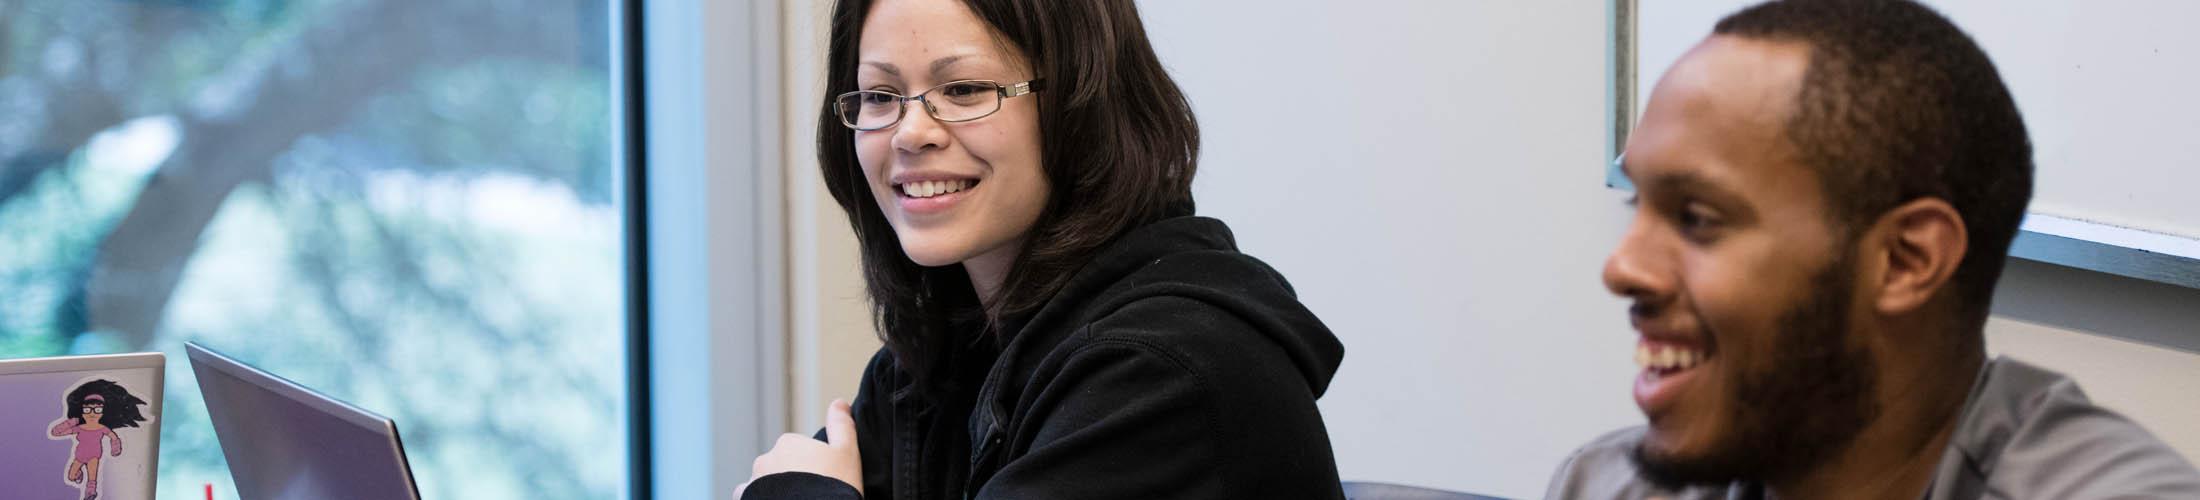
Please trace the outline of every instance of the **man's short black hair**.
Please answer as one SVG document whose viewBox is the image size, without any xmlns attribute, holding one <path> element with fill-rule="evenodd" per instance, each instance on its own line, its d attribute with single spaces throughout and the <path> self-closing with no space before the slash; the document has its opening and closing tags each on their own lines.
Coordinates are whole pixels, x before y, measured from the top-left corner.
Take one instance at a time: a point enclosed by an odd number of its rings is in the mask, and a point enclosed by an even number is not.
<svg viewBox="0 0 2200 500">
<path fill-rule="evenodd" d="M 1778 0 L 1759 4 L 1726 17 L 1715 26 L 1714 34 L 1764 40 L 1800 42 L 1810 47 L 1810 60 L 1785 132 L 1805 163 L 1818 174 L 1837 228 L 1846 228 L 1846 242 L 1879 216 L 1904 203 L 1921 198 L 1940 198 L 1952 205 L 1967 225 L 1969 248 L 1951 280 L 1960 319 L 1971 332 L 1982 330 L 1993 290 L 2031 195 L 2033 170 L 2032 150 L 2023 120 L 1992 62 L 1971 38 L 1935 10 L 1908 0 Z"/>
</svg>

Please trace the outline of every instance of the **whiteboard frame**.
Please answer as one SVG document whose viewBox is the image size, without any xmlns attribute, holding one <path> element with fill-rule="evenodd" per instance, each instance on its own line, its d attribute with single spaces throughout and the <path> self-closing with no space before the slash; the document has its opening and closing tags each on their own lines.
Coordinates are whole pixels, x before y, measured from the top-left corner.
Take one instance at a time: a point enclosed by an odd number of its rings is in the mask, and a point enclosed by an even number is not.
<svg viewBox="0 0 2200 500">
<path fill-rule="evenodd" d="M 2200 239 L 2028 211 L 2009 252 L 2012 257 L 2200 290 Z M 1637 95 L 1639 75 L 1637 47 L 1639 6 L 1637 0 L 1611 0 L 1611 14 L 1608 23 L 1608 137 L 1605 185 L 1630 192 L 1633 188 L 1619 169 L 1626 142 L 1638 113 Z"/>
</svg>

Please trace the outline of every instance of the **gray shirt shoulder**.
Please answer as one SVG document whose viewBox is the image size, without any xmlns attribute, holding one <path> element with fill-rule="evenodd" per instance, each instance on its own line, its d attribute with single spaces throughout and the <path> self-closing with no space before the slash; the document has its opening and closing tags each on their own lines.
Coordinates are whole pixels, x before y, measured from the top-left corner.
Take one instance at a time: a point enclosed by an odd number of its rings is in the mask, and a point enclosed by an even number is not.
<svg viewBox="0 0 2200 500">
<path fill-rule="evenodd" d="M 2091 403 L 2073 381 L 2059 374 L 2011 359 L 1999 358 L 1988 362 L 1979 375 L 1954 435 L 1936 469 L 1934 482 L 1923 497 L 1930 499 L 2200 499 L 2200 472 L 2175 451 L 2129 419 Z M 1631 455 L 1647 429 L 1637 426 L 1605 434 L 1578 449 L 1563 462 L 1547 488 L 1546 499 L 1740 499 L 1758 496 L 1756 487 L 1740 484 L 1672 490 L 1661 489 L 1640 478 Z"/>
<path fill-rule="evenodd" d="M 1928 498 L 1966 499 L 2073 498 L 2157 498 L 2200 499 L 2200 472 L 2161 440 L 2119 414 L 2091 403 L 2076 383 L 2063 375 L 2007 357 L 1990 361 L 1973 390 L 1956 433 L 1943 456 Z"/>
<path fill-rule="evenodd" d="M 1694 487 L 1681 490 L 1664 489 L 1641 479 L 1631 456 L 1648 429 L 1636 426 L 1608 433 L 1579 448 L 1563 462 L 1551 480 L 1545 495 L 1546 499 L 1596 499 L 1738 500 L 1746 497 L 1739 488 Z"/>
</svg>

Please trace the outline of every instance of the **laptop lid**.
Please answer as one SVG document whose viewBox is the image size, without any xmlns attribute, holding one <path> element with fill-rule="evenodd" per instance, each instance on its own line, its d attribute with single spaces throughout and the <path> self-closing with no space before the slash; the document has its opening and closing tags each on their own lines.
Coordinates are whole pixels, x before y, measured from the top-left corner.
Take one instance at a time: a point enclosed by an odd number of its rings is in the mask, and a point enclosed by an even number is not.
<svg viewBox="0 0 2200 500">
<path fill-rule="evenodd" d="M 127 354 L 0 360 L 0 487 L 8 498 L 80 499 L 96 493 L 101 500 L 152 500 L 155 492 L 165 357 L 159 353 Z"/>
<path fill-rule="evenodd" d="M 240 497 L 244 500 L 379 500 L 419 498 L 394 421 L 322 394 L 190 342 L 185 347 Z"/>
</svg>

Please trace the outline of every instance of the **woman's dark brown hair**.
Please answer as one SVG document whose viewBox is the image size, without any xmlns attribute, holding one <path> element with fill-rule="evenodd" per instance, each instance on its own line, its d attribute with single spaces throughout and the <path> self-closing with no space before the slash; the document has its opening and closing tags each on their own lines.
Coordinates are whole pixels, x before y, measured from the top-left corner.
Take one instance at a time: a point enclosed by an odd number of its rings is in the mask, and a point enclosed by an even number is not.
<svg viewBox="0 0 2200 500">
<path fill-rule="evenodd" d="M 1004 342 L 1013 332 L 998 331 L 999 318 L 1032 312 L 1044 305 L 1095 252 L 1134 228 L 1165 218 L 1193 213 L 1191 189 L 1200 136 L 1189 102 L 1161 65 L 1131 0 L 962 0 L 1010 48 L 1021 52 L 1045 87 L 1037 93 L 1043 170 L 1050 187 L 1048 203 L 1029 232 L 990 309 L 982 307 L 961 264 L 926 268 L 909 259 L 870 190 L 854 149 L 853 132 L 841 124 L 829 103 L 820 107 L 817 141 L 820 166 L 829 192 L 847 213 L 860 243 L 867 287 L 880 337 L 903 371 L 928 393 L 954 389 L 952 377 L 942 376 L 957 346 L 983 341 Z M 855 90 L 860 34 L 873 0 L 840 0 L 831 17 L 826 97 Z"/>
</svg>

